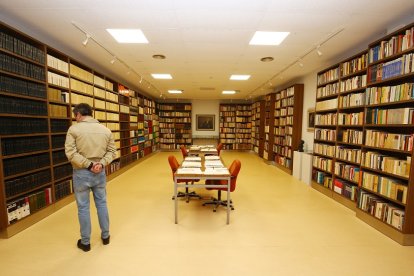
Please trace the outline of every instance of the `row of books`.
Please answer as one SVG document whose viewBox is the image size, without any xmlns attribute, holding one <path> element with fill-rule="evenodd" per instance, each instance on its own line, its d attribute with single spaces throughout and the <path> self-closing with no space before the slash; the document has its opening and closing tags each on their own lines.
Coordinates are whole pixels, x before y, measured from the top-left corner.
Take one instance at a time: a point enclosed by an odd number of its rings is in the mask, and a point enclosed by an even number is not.
<svg viewBox="0 0 414 276">
<path fill-rule="evenodd" d="M 340 162 L 335 162 L 334 167 L 335 176 L 336 175 L 346 179 L 357 183 L 359 182 L 360 174 L 360 168 L 355 166 Z"/>
<path fill-rule="evenodd" d="M 0 95 L 0 113 L 17 114 L 31 115 L 42 116 L 48 116 L 47 106 L 47 102 L 43 101 L 35 101 L 27 99 L 9 97 Z"/>
<path fill-rule="evenodd" d="M 360 111 L 362 112 L 346 113 L 339 113 L 338 116 L 338 125 L 362 125 L 364 120 L 364 112 Z M 332 122 L 332 124 L 335 124 L 335 122 Z"/>
<path fill-rule="evenodd" d="M 400 34 L 392 37 L 388 40 L 381 41 L 379 45 L 376 46 L 369 49 L 369 59 L 370 63 L 372 63 L 390 56 L 397 54 L 410 48 L 414 46 L 414 27 L 406 30 L 404 34 Z"/>
<path fill-rule="evenodd" d="M 50 166 L 50 160 L 49 153 L 44 153 L 42 154 L 13 158 L 3 160 L 3 168 L 4 176 L 6 177 L 33 170 L 45 167 Z"/>
<path fill-rule="evenodd" d="M 335 152 L 335 146 L 331 145 L 316 143 L 314 143 L 314 147 L 313 149 L 314 153 L 323 155 L 328 156 L 334 156 Z"/>
<path fill-rule="evenodd" d="M 323 172 L 313 169 L 312 172 L 312 179 L 317 183 L 322 185 L 327 188 L 332 189 L 332 177 L 329 175 Z"/>
<path fill-rule="evenodd" d="M 48 133 L 48 124 L 47 119 L 37 118 L 22 118 L 4 117 L 0 117 L 0 135 L 26 134 L 35 133 Z"/>
<path fill-rule="evenodd" d="M 324 110 L 335 109 L 338 107 L 338 99 L 336 98 L 334 99 L 333 99 L 321 101 L 316 102 L 316 106 L 315 107 L 316 111 L 320 111 Z"/>
<path fill-rule="evenodd" d="M 11 202 L 7 203 L 6 207 L 8 219 L 8 224 L 11 224 L 29 215 L 46 206 L 51 204 L 53 199 L 52 200 L 51 188 L 47 188 L 43 190 Z"/>
<path fill-rule="evenodd" d="M 361 149 L 349 148 L 342 146 L 336 146 L 336 157 L 340 159 L 356 163 L 360 163 L 361 159 Z M 332 153 L 331 157 L 333 155 Z"/>
<path fill-rule="evenodd" d="M 16 195 L 35 189 L 35 188 L 46 184 L 51 182 L 51 173 L 50 169 L 46 169 L 41 171 L 11 179 L 5 181 L 5 189 L 6 197 L 10 197 Z"/>
<path fill-rule="evenodd" d="M 93 87 L 91 84 L 85 83 L 76 79 L 72 78 L 70 80 L 70 86 L 72 91 L 76 91 L 80 92 L 93 96 Z"/>
<path fill-rule="evenodd" d="M 90 72 L 75 65 L 76 64 L 71 63 L 70 66 L 70 72 L 71 76 L 73 76 L 84 81 L 91 83 L 93 83 L 94 79 L 93 74 Z M 113 87 L 112 88 L 113 90 Z"/>
<path fill-rule="evenodd" d="M 44 68 L 39 66 L 19 59 L 0 52 L 0 70 L 2 70 L 19 75 L 38 80 L 45 81 L 45 72 Z"/>
<path fill-rule="evenodd" d="M 350 61 L 345 62 L 341 64 L 341 75 L 342 77 L 346 77 L 346 76 L 362 70 L 365 69 L 366 69 L 368 62 L 368 54 L 363 54 L 363 55 L 354 59 L 353 59 Z"/>
<path fill-rule="evenodd" d="M 48 83 L 51 84 L 62 87 L 67 88 L 69 88 L 69 78 L 65 76 L 60 75 L 49 71 L 47 74 L 48 79 Z"/>
<path fill-rule="evenodd" d="M 64 61 L 49 54 L 47 54 L 47 64 L 48 66 L 63 72 L 68 73 L 69 73 L 69 67 L 68 62 Z"/>
<path fill-rule="evenodd" d="M 409 100 L 414 99 L 414 83 L 406 83 L 394 86 L 370 87 L 366 89 L 366 105 L 394 102 Z"/>
<path fill-rule="evenodd" d="M 73 189 L 72 180 L 67 180 L 62 182 L 54 184 L 55 196 L 55 200 L 57 201 L 73 193 Z"/>
<path fill-rule="evenodd" d="M 330 172 L 332 168 L 332 161 L 331 159 L 318 156 L 313 156 L 313 158 L 312 163 L 313 167 L 318 168 L 322 170 Z"/>
<path fill-rule="evenodd" d="M 2 152 L 3 156 L 12 155 L 29 152 L 41 151 L 49 149 L 49 141 L 47 136 L 37 136 L 33 137 L 27 137 L 9 138 L 1 140 Z"/>
<path fill-rule="evenodd" d="M 351 183 L 341 179 L 335 178 L 335 179 L 333 182 L 333 188 L 334 192 L 335 192 L 342 195 L 347 198 L 353 201 L 356 201 L 357 197 L 358 190 L 357 186 L 351 184 Z"/>
<path fill-rule="evenodd" d="M 337 83 L 327 84 L 326 86 L 320 87 L 317 88 L 316 95 L 317 99 L 320 98 L 336 94 L 338 94 L 340 91 L 339 83 L 335 82 Z"/>
<path fill-rule="evenodd" d="M 329 70 L 321 74 L 318 74 L 317 79 L 317 86 L 322 85 L 328 82 L 333 81 L 339 79 L 340 74 L 339 67 L 337 67 Z"/>
<path fill-rule="evenodd" d="M 314 137 L 317 141 L 318 140 L 335 141 L 336 137 L 336 130 L 328 129 L 324 129 L 316 128 L 315 131 Z"/>
<path fill-rule="evenodd" d="M 339 108 L 345 108 L 350 107 L 363 106 L 364 104 L 365 96 L 365 92 L 361 92 L 363 93 L 355 93 L 349 94 L 342 96 L 339 97 Z"/>
<path fill-rule="evenodd" d="M 236 116 L 241 116 L 245 117 L 246 116 L 250 117 L 251 115 L 251 111 L 249 110 L 241 111 L 237 110 L 239 111 L 236 111 Z"/>
<path fill-rule="evenodd" d="M 343 131 L 339 131 L 338 136 L 338 141 L 341 141 L 345 143 L 348 143 L 361 145 L 363 142 L 363 131 L 354 129 L 347 129 Z"/>
<path fill-rule="evenodd" d="M 399 230 L 403 230 L 405 211 L 389 203 L 384 202 L 383 199 L 379 198 L 379 197 L 362 190 L 361 189 L 357 207 L 377 218 L 398 229 Z"/>
<path fill-rule="evenodd" d="M 414 122 L 413 113 L 414 115 L 414 108 L 405 107 L 407 108 L 382 109 L 376 108 L 366 110 L 366 124 L 413 124 Z"/>
<path fill-rule="evenodd" d="M 66 132 L 68 129 L 70 125 L 70 120 L 69 120 L 51 119 L 50 122 L 51 133 Z"/>
<path fill-rule="evenodd" d="M 362 187 L 400 202 L 404 204 L 406 203 L 407 197 L 408 188 L 405 184 L 398 180 L 388 177 L 381 176 L 364 171 L 362 178 Z"/>
<path fill-rule="evenodd" d="M 413 53 L 410 53 L 394 60 L 388 62 L 375 65 L 369 67 L 368 72 L 368 79 L 370 83 L 383 80 L 414 72 L 414 58 Z"/>
<path fill-rule="evenodd" d="M 0 75 L 0 91 L 14 94 L 27 96 L 39 98 L 46 98 L 46 89 L 45 85 L 24 80 L 10 77 L 2 75 Z"/>
<path fill-rule="evenodd" d="M 26 42 L 3 31 L 0 31 L 0 48 L 7 50 L 21 56 L 25 57 L 41 64 L 45 64 L 45 54 L 43 50 L 32 45 Z"/>
<path fill-rule="evenodd" d="M 57 89 L 49 87 L 48 88 L 47 90 L 48 94 L 48 99 L 54 101 L 65 103 L 69 103 L 69 92 L 60 90 L 61 89 Z"/>
<path fill-rule="evenodd" d="M 337 121 L 337 113 L 327 113 L 323 114 L 315 114 L 315 125 L 336 125 Z"/>
<path fill-rule="evenodd" d="M 357 89 L 365 87 L 367 83 L 367 76 L 365 75 L 359 75 L 361 76 L 356 76 L 345 80 L 341 80 L 340 85 L 340 91 L 343 92 Z"/>
<path fill-rule="evenodd" d="M 365 144 L 368 146 L 376 147 L 406 151 L 412 151 L 413 147 L 413 142 L 414 136 L 413 134 L 409 135 L 405 134 L 398 134 L 381 131 L 375 130 L 370 130 L 366 130 Z"/>
<path fill-rule="evenodd" d="M 64 162 L 68 162 L 68 160 L 67 158 L 64 150 L 60 150 L 62 151 L 53 151 L 52 154 L 52 158 L 53 164 L 59 164 Z"/>
<path fill-rule="evenodd" d="M 61 179 L 72 175 L 73 171 L 72 165 L 68 163 L 60 166 L 57 166 L 53 168 L 54 174 L 54 178 L 57 179 Z"/>
<path fill-rule="evenodd" d="M 399 176 L 408 177 L 410 172 L 411 162 L 411 156 L 407 156 L 406 160 L 401 159 L 383 154 L 378 152 L 369 151 L 362 153 L 362 161 L 361 165 L 369 168 L 386 172 Z"/>
<path fill-rule="evenodd" d="M 60 135 L 58 136 L 52 136 L 52 140 L 51 138 L 52 144 L 52 149 L 61 148 L 63 148 L 65 143 L 66 136 L 64 135 Z"/>
<path fill-rule="evenodd" d="M 191 117 L 191 113 L 189 112 L 181 112 L 177 111 L 171 112 L 167 112 L 161 111 L 163 112 L 159 112 L 159 116 L 166 117 Z"/>
<path fill-rule="evenodd" d="M 61 117 L 66 118 L 68 117 L 68 113 L 71 113 L 69 112 L 68 111 L 68 107 L 66 106 L 57 105 L 53 104 L 49 104 L 49 116 L 52 117 Z"/>
</svg>

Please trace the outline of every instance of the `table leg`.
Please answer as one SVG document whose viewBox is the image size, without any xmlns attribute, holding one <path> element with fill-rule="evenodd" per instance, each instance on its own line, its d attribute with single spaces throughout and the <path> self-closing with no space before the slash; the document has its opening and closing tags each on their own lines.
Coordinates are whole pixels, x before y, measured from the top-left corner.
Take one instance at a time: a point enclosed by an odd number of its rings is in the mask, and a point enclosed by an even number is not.
<svg viewBox="0 0 414 276">
<path fill-rule="evenodd" d="M 229 224 L 230 220 L 230 204 L 231 200 L 230 185 L 230 176 L 227 180 L 227 224 Z"/>
<path fill-rule="evenodd" d="M 178 214 L 178 209 L 177 192 L 177 181 L 174 177 L 174 199 L 175 203 L 174 201 L 175 207 L 175 224 L 179 223 L 178 222 L 178 218 L 177 220 Z"/>
</svg>

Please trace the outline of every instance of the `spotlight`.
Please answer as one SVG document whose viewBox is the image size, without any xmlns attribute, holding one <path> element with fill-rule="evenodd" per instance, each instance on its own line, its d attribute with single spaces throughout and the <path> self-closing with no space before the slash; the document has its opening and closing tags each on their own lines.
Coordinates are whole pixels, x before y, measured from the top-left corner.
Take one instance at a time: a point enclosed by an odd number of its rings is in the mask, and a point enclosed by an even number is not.
<svg viewBox="0 0 414 276">
<path fill-rule="evenodd" d="M 116 58 L 114 55 L 112 59 L 110 62 L 112 64 L 114 64 L 116 60 Z"/>
<path fill-rule="evenodd" d="M 322 56 L 323 53 L 320 51 L 320 46 L 320 45 L 316 47 L 318 48 L 316 48 L 318 56 Z"/>
<path fill-rule="evenodd" d="M 88 43 L 91 36 L 88 34 L 86 34 L 86 37 L 84 41 L 82 42 L 83 46 L 86 46 Z"/>
<path fill-rule="evenodd" d="M 298 62 L 298 65 L 301 67 L 305 66 L 304 65 L 300 59 Z"/>
<path fill-rule="evenodd" d="M 139 83 L 141 84 L 143 80 L 142 76 L 140 76 L 140 80 Z"/>
</svg>

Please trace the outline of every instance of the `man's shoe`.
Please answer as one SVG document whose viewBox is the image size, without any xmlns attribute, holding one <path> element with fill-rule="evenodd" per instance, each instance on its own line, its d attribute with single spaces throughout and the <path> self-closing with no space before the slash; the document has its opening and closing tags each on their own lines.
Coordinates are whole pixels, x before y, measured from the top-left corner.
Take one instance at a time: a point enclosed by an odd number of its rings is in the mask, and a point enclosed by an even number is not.
<svg viewBox="0 0 414 276">
<path fill-rule="evenodd" d="M 106 237 L 108 238 L 102 238 L 102 241 L 104 245 L 108 245 L 110 242 L 110 236 Z"/>
<path fill-rule="evenodd" d="M 86 244 L 86 245 L 81 243 L 81 239 L 79 239 L 77 243 L 77 247 L 85 252 L 91 251 L 89 250 L 91 249 L 90 244 Z"/>
</svg>

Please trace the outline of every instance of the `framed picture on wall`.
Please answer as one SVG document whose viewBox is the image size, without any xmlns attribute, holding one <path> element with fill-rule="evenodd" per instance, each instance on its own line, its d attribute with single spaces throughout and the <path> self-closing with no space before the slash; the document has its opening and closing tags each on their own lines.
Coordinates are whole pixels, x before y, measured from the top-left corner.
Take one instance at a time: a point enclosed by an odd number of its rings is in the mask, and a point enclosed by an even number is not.
<svg viewBox="0 0 414 276">
<path fill-rule="evenodd" d="M 196 114 L 196 130 L 199 131 L 214 131 L 215 129 L 215 115 L 203 114 Z"/>
<path fill-rule="evenodd" d="M 309 108 L 307 114 L 308 112 L 308 118 L 307 123 L 308 121 L 307 129 L 310 133 L 311 132 L 314 130 L 315 122 L 315 109 L 313 108 Z"/>
</svg>

